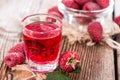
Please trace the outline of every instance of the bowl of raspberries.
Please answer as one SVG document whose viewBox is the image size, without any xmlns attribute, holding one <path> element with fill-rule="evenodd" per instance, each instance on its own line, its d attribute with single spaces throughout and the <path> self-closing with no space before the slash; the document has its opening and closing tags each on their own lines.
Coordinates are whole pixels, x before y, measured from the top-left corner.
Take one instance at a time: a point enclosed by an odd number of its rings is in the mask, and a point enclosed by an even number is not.
<svg viewBox="0 0 120 80">
<path fill-rule="evenodd" d="M 68 22 L 76 24 L 83 24 L 81 25 L 87 24 L 94 21 L 102 22 L 103 20 L 111 15 L 113 11 L 113 7 L 114 1 L 112 0 L 59 0 L 58 3 L 58 8 L 60 12 L 64 15 L 65 19 L 67 19 Z"/>
</svg>

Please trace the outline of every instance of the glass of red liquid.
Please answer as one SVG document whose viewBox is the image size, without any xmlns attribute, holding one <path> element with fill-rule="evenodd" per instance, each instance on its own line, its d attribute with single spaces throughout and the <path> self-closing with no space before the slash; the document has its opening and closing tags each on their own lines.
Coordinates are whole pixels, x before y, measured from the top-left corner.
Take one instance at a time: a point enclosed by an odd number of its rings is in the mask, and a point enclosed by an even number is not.
<svg viewBox="0 0 120 80">
<path fill-rule="evenodd" d="M 23 39 L 25 43 L 25 50 L 27 61 L 28 64 L 32 71 L 36 72 L 45 73 L 54 71 L 54 70 L 58 65 L 59 56 L 61 43 L 62 33 L 62 23 L 60 19 L 54 16 L 46 14 L 32 14 L 34 15 L 30 15 L 26 17 L 22 20 L 23 34 Z"/>
</svg>

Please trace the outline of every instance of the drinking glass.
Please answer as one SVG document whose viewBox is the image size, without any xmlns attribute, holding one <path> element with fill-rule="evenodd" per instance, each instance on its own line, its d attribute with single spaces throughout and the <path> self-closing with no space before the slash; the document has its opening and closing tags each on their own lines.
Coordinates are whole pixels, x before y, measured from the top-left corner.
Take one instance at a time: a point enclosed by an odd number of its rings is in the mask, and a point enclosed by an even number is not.
<svg viewBox="0 0 120 80">
<path fill-rule="evenodd" d="M 25 43 L 25 51 L 27 62 L 29 66 L 32 71 L 42 73 L 51 72 L 58 66 L 58 62 L 60 50 L 62 34 L 62 21 L 58 18 L 54 16 L 46 14 L 33 14 L 31 15 L 30 15 L 26 17 L 22 20 L 23 34 L 23 39 Z"/>
</svg>

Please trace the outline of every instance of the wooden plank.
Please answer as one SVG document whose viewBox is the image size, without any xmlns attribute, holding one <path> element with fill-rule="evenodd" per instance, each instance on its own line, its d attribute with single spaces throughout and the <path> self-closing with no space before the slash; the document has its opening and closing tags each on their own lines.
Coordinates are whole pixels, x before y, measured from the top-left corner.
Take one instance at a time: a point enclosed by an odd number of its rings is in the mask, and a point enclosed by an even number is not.
<svg viewBox="0 0 120 80">
<path fill-rule="evenodd" d="M 80 73 L 76 74 L 77 73 L 73 74 L 71 73 L 67 74 L 71 79 L 72 80 L 115 80 L 114 69 L 114 64 L 113 49 L 112 49 L 106 45 L 101 46 L 99 45 L 94 46 L 92 47 L 88 47 L 83 44 L 76 43 L 72 45 L 71 45 L 67 42 L 65 41 L 69 41 L 65 38 L 64 40 L 64 44 L 62 48 L 62 52 L 67 51 L 74 51 L 78 53 L 79 53 L 80 57 L 80 61 L 81 67 L 82 69 Z"/>
<path fill-rule="evenodd" d="M 120 16 L 120 0 L 115 0 L 115 8 L 114 15 L 115 13 L 114 17 Z M 120 80 L 120 50 L 117 50 L 117 72 L 118 74 L 117 73 L 118 80 Z M 116 41 L 120 43 L 120 34 L 117 34 L 116 39 Z"/>
</svg>

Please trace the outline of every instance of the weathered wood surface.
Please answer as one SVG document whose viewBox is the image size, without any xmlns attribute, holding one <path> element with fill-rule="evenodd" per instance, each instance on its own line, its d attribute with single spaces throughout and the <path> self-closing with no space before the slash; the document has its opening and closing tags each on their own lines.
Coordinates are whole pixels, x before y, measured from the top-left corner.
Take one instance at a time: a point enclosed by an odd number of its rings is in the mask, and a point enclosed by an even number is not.
<svg viewBox="0 0 120 80">
<path fill-rule="evenodd" d="M 63 38 L 64 41 L 63 46 L 63 47 L 62 51 L 66 51 L 69 50 L 74 51 L 79 53 L 80 57 L 80 62 L 82 69 L 80 73 L 76 74 L 69 74 L 69 75 L 71 78 L 71 80 L 115 80 L 114 69 L 114 63 L 113 50 L 109 47 L 105 45 L 103 46 L 97 45 L 93 47 L 87 47 L 84 45 L 78 44 L 80 43 L 76 43 L 72 45 L 70 45 L 67 41 L 66 43 L 67 39 L 64 40 Z"/>
<path fill-rule="evenodd" d="M 0 80 L 10 80 L 11 77 L 14 80 L 14 76 L 10 77 L 8 77 L 9 75 L 8 74 L 9 70 L 5 65 L 3 61 L 4 56 L 6 55 L 9 48 L 13 46 L 13 45 L 21 40 L 21 31 L 16 31 L 21 27 L 17 24 L 16 23 L 14 24 L 14 20 L 15 22 L 17 19 L 17 23 L 19 23 L 21 18 L 29 14 L 45 12 L 47 11 L 47 9 L 51 7 L 57 3 L 57 0 L 19 0 L 21 1 L 15 0 L 0 0 L 0 13 L 1 11 L 0 17 Z M 97 45 L 93 47 L 88 47 L 83 44 L 76 43 L 72 45 L 69 44 L 67 38 L 63 37 L 62 45 L 62 49 L 61 52 L 63 52 L 69 50 L 78 52 L 80 56 L 80 62 L 82 69 L 80 73 L 74 74 L 67 74 L 71 79 L 72 80 L 115 80 L 114 58 L 113 49 L 107 46 L 108 45 L 102 45 L 104 46 Z M 7 21 L 4 25 L 4 20 L 5 22 L 7 19 Z M 10 27 L 9 24 L 9 23 L 12 23 Z M 1 22 L 2 20 L 3 22 L 2 24 Z M 11 26 L 14 25 L 15 25 L 16 26 Z M 5 26 L 6 28 L 3 27 Z"/>
</svg>

